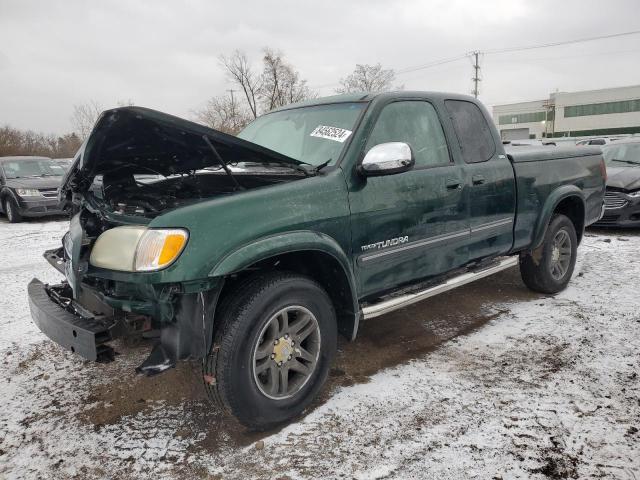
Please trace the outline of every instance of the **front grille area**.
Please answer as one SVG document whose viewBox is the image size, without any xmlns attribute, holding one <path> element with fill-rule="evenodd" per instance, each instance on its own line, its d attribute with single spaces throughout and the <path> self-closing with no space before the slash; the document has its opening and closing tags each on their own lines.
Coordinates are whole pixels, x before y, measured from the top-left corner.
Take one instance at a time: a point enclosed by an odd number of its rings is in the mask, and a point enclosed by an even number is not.
<svg viewBox="0 0 640 480">
<path fill-rule="evenodd" d="M 52 189 L 40 189 L 40 193 L 46 198 L 56 198 L 58 194 L 58 189 L 54 188 Z"/>
<path fill-rule="evenodd" d="M 625 198 L 614 192 L 607 191 L 605 195 L 605 209 L 611 209 L 620 208 L 626 206 L 628 202 Z"/>
<path fill-rule="evenodd" d="M 620 216 L 618 215 L 605 215 L 596 223 L 601 225 L 608 224 L 613 224 L 617 222 Z"/>
</svg>

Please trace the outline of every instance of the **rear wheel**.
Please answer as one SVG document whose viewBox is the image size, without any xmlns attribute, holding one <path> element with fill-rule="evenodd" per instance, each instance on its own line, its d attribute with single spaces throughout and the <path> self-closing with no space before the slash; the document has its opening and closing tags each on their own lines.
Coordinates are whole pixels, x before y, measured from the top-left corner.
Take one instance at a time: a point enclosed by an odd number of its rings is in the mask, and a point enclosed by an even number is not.
<svg viewBox="0 0 640 480">
<path fill-rule="evenodd" d="M 334 309 L 326 292 L 310 278 L 288 273 L 272 272 L 252 279 L 223 301 L 217 314 L 217 321 L 222 322 L 217 331 L 213 349 L 204 366 L 205 387 L 210 397 L 247 427 L 257 430 L 268 429 L 296 417 L 309 405 L 324 383 L 336 350 L 337 333 Z"/>
<path fill-rule="evenodd" d="M 16 203 L 13 199 L 9 197 L 9 198 L 5 199 L 4 208 L 7 218 L 10 223 L 18 223 L 22 221 L 22 217 L 19 212 L 18 207 Z"/>
<path fill-rule="evenodd" d="M 542 245 L 532 252 L 520 255 L 520 270 L 523 281 L 530 289 L 542 293 L 552 294 L 563 290 L 567 285 L 573 273 L 577 256 L 577 238 L 575 228 L 570 219 L 564 215 L 558 214 L 551 219 Z"/>
</svg>

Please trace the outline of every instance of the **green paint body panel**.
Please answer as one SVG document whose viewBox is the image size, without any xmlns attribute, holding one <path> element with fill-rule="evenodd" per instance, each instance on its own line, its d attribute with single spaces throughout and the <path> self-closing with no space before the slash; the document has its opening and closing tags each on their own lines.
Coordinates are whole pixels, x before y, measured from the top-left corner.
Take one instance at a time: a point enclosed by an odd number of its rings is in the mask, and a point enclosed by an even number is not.
<svg viewBox="0 0 640 480">
<path fill-rule="evenodd" d="M 203 202 L 167 213 L 154 219 L 149 227 L 179 227 L 189 229 L 190 235 L 187 247 L 177 262 L 162 273 L 164 281 L 175 282 L 187 279 L 229 274 L 240 268 L 267 257 L 271 253 L 299 250 L 298 246 L 329 252 L 341 259 L 343 266 L 348 267 L 350 231 L 350 216 L 346 186 L 340 168 L 321 176 L 311 177 L 266 188 L 248 191 Z"/>
<path fill-rule="evenodd" d="M 189 240 L 181 256 L 168 268 L 154 273 L 125 273 L 90 268 L 87 275 L 135 284 L 180 284 L 192 292 L 210 288 L 225 276 L 243 270 L 259 261 L 285 253 L 300 251 L 322 252 L 339 262 L 351 288 L 350 296 L 357 311 L 358 302 L 417 280 L 437 276 L 480 259 L 534 249 L 541 241 L 548 221 L 559 202 L 568 197 L 576 197 L 585 207 L 585 226 L 597 220 L 602 210 L 604 183 L 600 170 L 600 154 L 587 148 L 581 157 L 555 158 L 547 153 L 539 160 L 513 151 L 508 158 L 486 109 L 474 99 L 461 95 L 421 92 L 397 92 L 375 95 L 332 97 L 324 102 L 359 101 L 368 104 L 336 164 L 310 177 L 215 198 L 167 212 L 153 219 L 148 227 L 180 227 L 189 230 Z M 365 177 L 357 172 L 367 140 L 382 109 L 391 102 L 405 100 L 427 101 L 433 105 L 444 130 L 451 162 L 444 166 L 416 169 L 396 175 Z M 465 164 L 456 130 L 444 103 L 449 99 L 471 102 L 479 106 L 491 130 L 495 150 L 489 161 Z M 391 246 L 369 250 L 362 246 L 388 241 Z M 474 185 L 473 180 L 480 176 L 486 181 L 481 185 Z M 451 181 L 460 183 L 460 188 L 451 189 L 447 186 Z M 322 98 L 306 104 L 322 104 Z"/>
</svg>

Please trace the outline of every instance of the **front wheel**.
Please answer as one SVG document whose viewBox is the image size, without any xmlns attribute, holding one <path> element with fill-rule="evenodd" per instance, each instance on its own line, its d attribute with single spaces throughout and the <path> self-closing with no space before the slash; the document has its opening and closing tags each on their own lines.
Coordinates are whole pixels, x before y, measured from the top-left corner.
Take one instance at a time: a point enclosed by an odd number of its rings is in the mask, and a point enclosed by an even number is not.
<svg viewBox="0 0 640 480">
<path fill-rule="evenodd" d="M 530 289 L 540 293 L 553 294 L 563 290 L 567 285 L 573 273 L 577 256 L 577 237 L 574 225 L 566 215 L 556 214 L 551 220 L 547 229 L 542 245 L 533 251 L 520 256 L 520 266 L 521 276 L 524 282 Z"/>
<path fill-rule="evenodd" d="M 7 218 L 10 223 L 18 223 L 22 221 L 22 217 L 18 209 L 17 203 L 10 197 L 5 200 L 4 206 L 4 210 L 6 214 Z"/>
<path fill-rule="evenodd" d="M 204 366 L 205 387 L 210 397 L 247 427 L 256 430 L 268 429 L 296 417 L 309 405 L 324 383 L 336 350 L 337 333 L 335 312 L 329 297 L 322 287 L 310 278 L 290 273 L 272 272 L 257 277 L 244 284 L 221 303 L 216 320 L 222 322 L 215 337 L 213 349 Z"/>
</svg>

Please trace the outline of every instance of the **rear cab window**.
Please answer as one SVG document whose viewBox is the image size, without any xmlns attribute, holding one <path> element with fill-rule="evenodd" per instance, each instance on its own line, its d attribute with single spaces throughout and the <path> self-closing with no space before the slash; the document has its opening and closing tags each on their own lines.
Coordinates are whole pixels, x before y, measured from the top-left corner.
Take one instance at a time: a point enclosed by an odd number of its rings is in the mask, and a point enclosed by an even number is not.
<svg viewBox="0 0 640 480">
<path fill-rule="evenodd" d="M 478 106 L 472 102 L 460 100 L 445 100 L 445 106 L 451 118 L 461 149 L 463 160 L 467 163 L 477 163 L 484 162 L 492 158 L 496 151 L 496 147 L 491 130 L 484 115 Z"/>
</svg>

